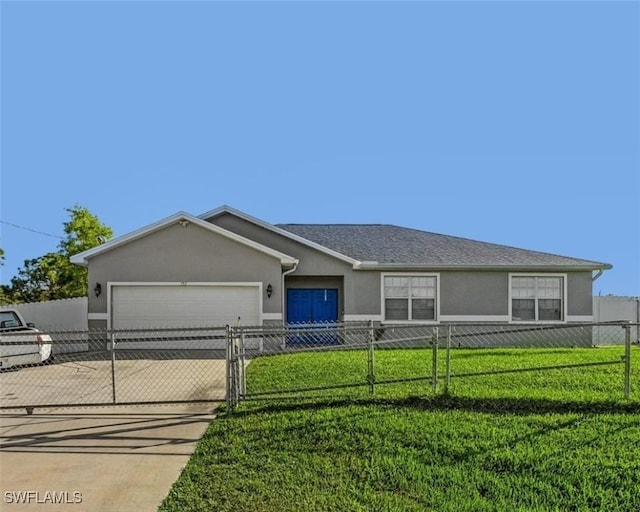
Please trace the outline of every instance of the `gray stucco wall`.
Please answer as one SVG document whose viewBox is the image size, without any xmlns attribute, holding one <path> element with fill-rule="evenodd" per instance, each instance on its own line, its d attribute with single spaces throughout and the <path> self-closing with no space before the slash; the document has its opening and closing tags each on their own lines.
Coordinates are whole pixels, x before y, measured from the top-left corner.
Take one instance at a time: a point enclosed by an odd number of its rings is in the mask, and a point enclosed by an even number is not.
<svg viewBox="0 0 640 512">
<path fill-rule="evenodd" d="M 507 315 L 509 310 L 509 272 L 486 271 L 480 272 L 444 272 L 440 273 L 441 315 Z M 592 281 L 590 272 L 567 272 L 567 316 L 590 316 L 592 312 Z M 536 275 L 544 275 L 544 272 L 535 272 Z"/>
<path fill-rule="evenodd" d="M 440 294 L 441 300 L 440 311 L 441 315 L 507 315 L 509 308 L 508 300 L 509 294 L 509 283 L 508 272 L 483 272 L 459 271 L 457 272 L 440 272 Z"/>
<path fill-rule="evenodd" d="M 440 315 L 477 316 L 507 316 L 509 311 L 509 272 L 503 271 L 436 271 L 440 276 Z M 354 271 L 349 279 L 345 279 L 344 288 L 345 313 L 353 315 L 381 315 L 381 272 L 369 271 Z M 588 316 L 592 314 L 591 302 L 591 274 L 587 272 L 567 272 L 567 314 L 571 316 Z"/>
<path fill-rule="evenodd" d="M 567 311 L 567 315 L 578 316 L 590 316 L 593 312 L 592 290 L 593 284 L 591 272 L 572 272 L 567 275 L 568 300 Z"/>
<path fill-rule="evenodd" d="M 97 299 L 93 293 L 89 294 L 89 313 L 103 313 L 107 311 L 106 282 L 263 282 L 263 290 L 270 282 L 273 287 L 273 296 L 268 300 L 264 297 L 264 313 L 275 313 L 280 311 L 281 297 L 281 265 L 279 259 L 193 224 L 184 227 L 176 224 L 92 258 L 89 265 L 89 289 L 93 290 L 96 282 L 101 282 L 104 292 Z"/>
<path fill-rule="evenodd" d="M 380 293 L 380 272 L 374 271 L 354 271 L 352 264 L 348 262 L 339 260 L 327 254 L 244 220 L 228 214 L 224 214 L 209 220 L 219 226 L 266 245 L 300 260 L 300 264 L 295 272 L 289 275 L 287 281 L 306 276 L 334 276 L 342 279 L 342 290 L 339 297 L 341 315 L 377 315 L 381 314 Z"/>
<path fill-rule="evenodd" d="M 341 283 L 339 290 L 339 314 L 357 314 L 361 309 L 364 314 L 370 314 L 372 308 L 379 308 L 379 297 L 375 303 L 370 300 L 371 286 L 380 286 L 366 279 L 362 279 L 361 273 L 354 272 L 352 264 L 338 259 L 318 250 L 234 216 L 228 214 L 224 214 L 211 220 L 218 226 L 265 245 L 299 260 L 299 265 L 296 270 L 287 276 L 287 283 L 306 282 L 306 287 L 312 287 L 311 283 L 315 282 L 319 288 L 326 286 L 325 279 L 329 278 Z M 287 284 L 287 287 L 295 287 L 295 284 Z M 360 285 L 366 281 L 366 286 Z"/>
<path fill-rule="evenodd" d="M 436 271 L 440 276 L 440 314 L 458 316 L 507 316 L 509 312 L 509 272 L 503 271 Z M 349 279 L 345 279 L 344 288 L 345 313 L 355 315 L 381 315 L 381 272 L 365 271 L 355 271 Z M 567 316 L 590 316 L 592 312 L 592 284 L 590 272 L 568 272 L 567 277 Z M 545 273 L 535 273 L 540 276 Z"/>
<path fill-rule="evenodd" d="M 300 260 L 300 264 L 293 275 L 300 276 L 321 276 L 330 275 L 339 276 L 353 273 L 352 264 L 337 259 L 327 254 L 291 239 L 229 214 L 225 214 L 213 219 L 213 223 L 219 226 Z"/>
<path fill-rule="evenodd" d="M 381 273 L 377 271 L 358 271 L 345 285 L 345 313 L 352 315 L 380 315 L 382 311 L 381 300 Z"/>
</svg>

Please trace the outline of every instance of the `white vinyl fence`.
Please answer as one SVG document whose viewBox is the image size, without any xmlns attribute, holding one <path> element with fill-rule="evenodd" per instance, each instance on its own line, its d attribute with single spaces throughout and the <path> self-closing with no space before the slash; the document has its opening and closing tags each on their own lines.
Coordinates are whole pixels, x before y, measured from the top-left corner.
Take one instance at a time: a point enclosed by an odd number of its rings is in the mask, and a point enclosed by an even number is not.
<svg viewBox="0 0 640 512">
<path fill-rule="evenodd" d="M 624 321 L 636 324 L 631 331 L 632 342 L 636 343 L 640 342 L 640 314 L 640 297 L 636 297 L 610 296 L 593 296 L 593 317 L 595 322 L 615 322 Z M 595 327 L 593 334 L 593 341 L 595 345 L 599 345 L 608 343 L 619 343 L 623 342 L 623 332 L 618 333 L 619 339 L 613 340 L 610 335 L 606 336 L 602 336 L 602 328 Z"/>
<path fill-rule="evenodd" d="M 4 307 L 18 310 L 25 320 L 27 322 L 33 323 L 39 329 L 43 331 L 84 331 L 88 330 L 88 297 L 75 298 L 33 303 L 28 303 L 3 306 Z"/>
</svg>

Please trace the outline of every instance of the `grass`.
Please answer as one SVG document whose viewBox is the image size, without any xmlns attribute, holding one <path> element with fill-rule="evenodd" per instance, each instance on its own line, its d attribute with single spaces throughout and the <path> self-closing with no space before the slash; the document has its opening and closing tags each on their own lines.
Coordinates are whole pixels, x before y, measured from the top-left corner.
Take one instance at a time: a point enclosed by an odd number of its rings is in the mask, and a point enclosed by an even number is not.
<svg viewBox="0 0 640 512">
<path fill-rule="evenodd" d="M 430 380 L 376 386 L 375 398 L 368 395 L 368 387 L 313 392 L 299 399 L 244 402 L 234 414 L 213 421 L 182 474 L 159 509 L 163 511 L 549 511 L 640 511 L 640 408 L 638 375 L 640 351 L 634 346 L 633 393 L 631 400 L 622 400 L 622 364 L 453 378 L 448 394 L 432 394 Z M 366 376 L 366 355 L 353 352 L 333 352 L 257 358 L 248 368 L 248 390 L 253 392 L 289 388 L 294 381 L 310 387 L 324 384 L 353 383 Z M 562 365 L 575 361 L 584 364 L 620 360 L 620 347 L 601 349 L 533 349 L 455 350 L 450 363 L 454 374 L 514 369 L 519 367 Z M 376 352 L 376 376 L 378 380 L 430 374 L 430 352 L 423 350 L 389 350 Z"/>
</svg>

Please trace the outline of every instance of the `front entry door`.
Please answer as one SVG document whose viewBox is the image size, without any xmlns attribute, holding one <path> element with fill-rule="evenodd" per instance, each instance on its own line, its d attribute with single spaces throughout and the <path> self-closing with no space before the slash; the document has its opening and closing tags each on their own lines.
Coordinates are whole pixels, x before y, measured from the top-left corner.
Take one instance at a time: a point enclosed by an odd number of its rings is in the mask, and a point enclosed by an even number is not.
<svg viewBox="0 0 640 512">
<path fill-rule="evenodd" d="M 335 325 L 330 325 L 338 322 L 338 289 L 287 289 L 287 324 L 294 329 L 306 329 L 308 333 L 297 335 L 291 341 L 301 343 L 336 342 Z"/>
</svg>

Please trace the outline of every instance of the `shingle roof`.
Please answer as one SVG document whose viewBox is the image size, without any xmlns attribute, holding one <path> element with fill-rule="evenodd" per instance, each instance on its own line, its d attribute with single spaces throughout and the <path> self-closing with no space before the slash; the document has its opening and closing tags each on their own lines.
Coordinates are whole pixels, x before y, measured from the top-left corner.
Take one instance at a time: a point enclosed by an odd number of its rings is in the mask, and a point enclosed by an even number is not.
<svg viewBox="0 0 640 512">
<path fill-rule="evenodd" d="M 380 265 L 399 265 L 432 267 L 445 266 L 465 266 L 536 267 L 574 267 L 588 269 L 599 269 L 612 268 L 609 264 L 522 249 L 390 225 L 316 224 L 278 224 L 277 227 L 362 262 L 376 262 Z"/>
</svg>

